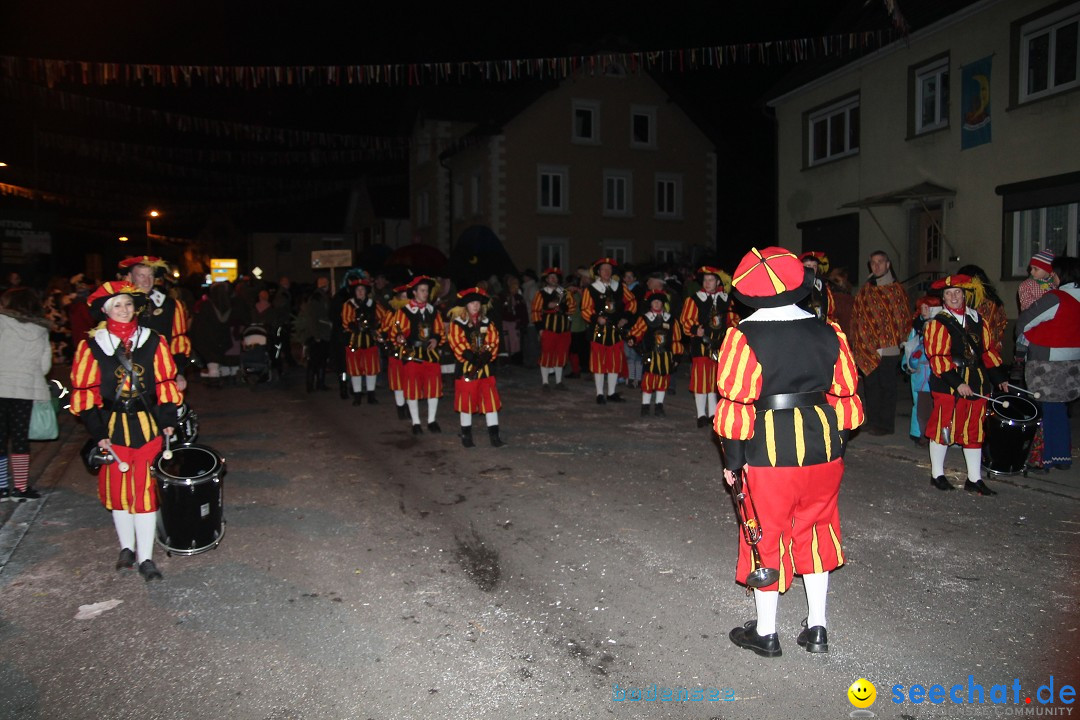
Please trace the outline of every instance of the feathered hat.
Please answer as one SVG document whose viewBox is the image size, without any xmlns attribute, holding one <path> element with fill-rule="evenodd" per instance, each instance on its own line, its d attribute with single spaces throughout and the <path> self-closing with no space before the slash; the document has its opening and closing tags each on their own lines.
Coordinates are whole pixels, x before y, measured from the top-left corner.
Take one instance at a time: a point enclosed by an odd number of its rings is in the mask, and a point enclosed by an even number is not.
<svg viewBox="0 0 1080 720">
<path fill-rule="evenodd" d="M 931 289 L 937 291 L 942 295 L 947 288 L 960 288 L 964 290 L 965 302 L 968 307 L 978 308 L 986 298 L 985 288 L 979 278 L 967 275 L 955 274 L 937 280 L 931 285 Z"/>
<path fill-rule="evenodd" d="M 720 286 L 725 293 L 730 292 L 732 283 L 732 276 L 721 269 L 716 267 L 704 265 L 698 268 L 696 272 L 697 278 L 700 283 L 706 275 L 712 275 L 716 277 Z"/>
<path fill-rule="evenodd" d="M 106 305 L 111 299 L 124 294 L 131 296 L 134 304 L 136 313 L 140 312 L 146 303 L 146 295 L 133 284 L 123 281 L 109 281 L 104 283 L 87 297 L 87 303 L 93 317 L 100 321 L 106 319 L 107 315 Z"/>
<path fill-rule="evenodd" d="M 139 265 L 144 265 L 154 269 L 156 274 L 166 272 L 169 266 L 167 262 L 158 257 L 146 255 L 139 255 L 126 257 L 118 263 L 119 269 L 125 273 L 129 273 L 134 266 Z"/>
</svg>

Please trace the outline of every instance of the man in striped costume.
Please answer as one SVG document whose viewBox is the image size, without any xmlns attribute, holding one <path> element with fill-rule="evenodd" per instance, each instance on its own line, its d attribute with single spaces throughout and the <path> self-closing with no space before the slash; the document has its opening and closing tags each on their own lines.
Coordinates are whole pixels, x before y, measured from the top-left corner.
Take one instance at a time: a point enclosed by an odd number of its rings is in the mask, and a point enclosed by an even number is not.
<svg viewBox="0 0 1080 720">
<path fill-rule="evenodd" d="M 376 379 L 380 369 L 379 342 L 388 312 L 378 305 L 370 295 L 372 283 L 369 278 L 361 278 L 353 288 L 353 296 L 342 305 L 341 320 L 347 340 L 345 350 L 345 364 L 347 373 L 350 377 L 353 394 L 353 405 L 361 405 L 366 383 L 366 393 L 369 404 L 378 404 L 375 394 Z"/>
<path fill-rule="evenodd" d="M 457 293 L 458 306 L 452 309 L 448 332 L 448 344 L 457 362 L 455 385 L 455 410 L 459 413 L 461 427 L 460 436 L 464 447 L 474 447 L 472 435 L 472 414 L 484 413 L 491 445 L 498 448 L 504 444 L 499 435 L 498 410 L 502 407 L 495 381 L 493 363 L 499 348 L 499 331 L 483 311 L 490 301 L 488 294 L 479 288 L 473 287 Z"/>
<path fill-rule="evenodd" d="M 802 575 L 808 603 L 806 626 L 796 639 L 808 652 L 828 652 L 825 609 L 830 571 L 844 563 L 837 500 L 844 467 L 843 456 L 849 432 L 863 421 L 862 405 L 857 395 L 857 370 L 846 338 L 836 323 L 824 323 L 795 304 L 809 292 L 809 277 L 796 255 L 782 248 L 753 249 L 742 259 L 732 279 L 735 297 L 755 311 L 727 332 L 720 350 L 717 373 L 719 399 L 714 426 L 722 441 L 725 459 L 724 477 L 730 486 L 745 469 L 746 482 L 753 490 L 761 535 L 758 549 L 765 567 L 778 569 L 778 581 L 754 590 L 757 618 L 732 630 L 728 637 L 737 645 L 767 657 L 782 655 L 775 622 L 779 593 L 787 590 L 796 574 Z M 737 582 L 745 582 L 751 569 L 751 548 L 742 537 L 736 572 Z M 796 348 L 799 361 L 791 361 Z"/>
<path fill-rule="evenodd" d="M 729 303 L 730 275 L 717 268 L 703 265 L 697 272 L 702 289 L 688 296 L 683 305 L 680 321 L 682 333 L 688 340 L 691 362 L 690 390 L 694 395 L 697 412 L 697 427 L 711 426 L 717 401 L 716 388 L 716 361 L 719 348 L 729 323 Z"/>
<path fill-rule="evenodd" d="M 562 390 L 567 389 L 563 382 L 563 370 L 568 360 L 571 336 L 570 332 L 571 318 L 576 308 L 576 303 L 572 295 L 562 287 L 562 271 L 555 267 L 544 270 L 545 286 L 536 293 L 531 307 L 531 321 L 539 328 L 541 349 L 540 364 L 543 391 L 550 391 L 549 378 L 553 372 L 555 376 L 555 388 Z"/>
<path fill-rule="evenodd" d="M 436 419 L 438 404 L 442 391 L 441 369 L 438 348 L 444 333 L 444 321 L 428 299 L 436 280 L 427 276 L 418 276 L 406 285 L 410 300 L 406 305 L 397 311 L 391 322 L 394 334 L 393 341 L 397 345 L 403 365 L 402 374 L 404 396 L 411 416 L 413 434 L 419 435 L 423 432 L 419 412 L 419 399 L 427 399 L 427 426 L 430 433 L 440 433 L 441 429 Z"/>
<path fill-rule="evenodd" d="M 670 376 L 673 371 L 676 357 L 681 356 L 683 350 L 681 325 L 665 308 L 670 298 L 662 291 L 651 291 L 643 298 L 649 307 L 648 311 L 638 317 L 625 342 L 641 354 L 644 369 L 641 386 L 642 394 L 641 416 L 647 416 L 655 395 L 654 415 L 665 416 L 664 404 L 665 396 L 670 384 Z"/>
<path fill-rule="evenodd" d="M 591 344 L 590 369 L 594 376 L 598 404 L 626 401 L 615 390 L 617 379 L 625 364 L 624 349 L 624 335 L 626 327 L 637 312 L 637 300 L 627 287 L 612 277 L 617 262 L 611 258 L 601 258 L 593 264 L 594 281 L 583 289 L 581 317 L 590 327 Z"/>
<path fill-rule="evenodd" d="M 164 286 L 157 286 L 156 278 L 161 277 L 164 283 L 164 275 L 168 270 L 168 263 L 157 257 L 144 255 L 129 257 L 119 262 L 119 270 L 125 274 L 125 280 L 136 287 L 148 299 L 137 320 L 140 326 L 154 330 L 164 337 L 177 369 L 177 387 L 182 392 L 187 388 L 184 373 L 192 348 L 188 335 L 189 319 L 184 305 L 164 291 Z"/>
</svg>

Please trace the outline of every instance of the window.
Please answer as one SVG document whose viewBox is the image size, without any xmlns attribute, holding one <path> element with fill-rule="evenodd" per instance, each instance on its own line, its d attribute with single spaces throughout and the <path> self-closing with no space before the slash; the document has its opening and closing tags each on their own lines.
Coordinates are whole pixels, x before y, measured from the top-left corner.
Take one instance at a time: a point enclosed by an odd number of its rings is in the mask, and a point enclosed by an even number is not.
<svg viewBox="0 0 1080 720">
<path fill-rule="evenodd" d="M 637 106 L 631 106 L 631 147 L 642 148 L 656 148 L 655 128 L 656 122 L 656 111 L 655 107 Z"/>
<path fill-rule="evenodd" d="M 453 188 L 453 213 L 455 221 L 464 218 L 465 199 L 464 195 L 465 191 L 464 181 L 455 181 Z"/>
<path fill-rule="evenodd" d="M 948 127 L 949 99 L 949 58 L 946 56 L 914 69 L 914 89 L 913 126 L 914 134 L 920 134 L 943 128 Z"/>
<path fill-rule="evenodd" d="M 541 270 L 553 267 L 562 269 L 565 277 L 568 269 L 567 264 L 568 259 L 567 250 L 569 242 L 567 238 L 541 237 L 538 242 L 539 254 L 539 261 L 538 266 Z"/>
<path fill-rule="evenodd" d="M 422 227 L 430 225 L 430 201 L 428 191 L 422 191 L 417 195 L 416 206 L 416 220 L 417 226 Z"/>
<path fill-rule="evenodd" d="M 470 186 L 471 212 L 474 215 L 480 215 L 482 211 L 481 193 L 482 183 L 482 177 L 480 173 L 475 173 L 471 178 Z"/>
<path fill-rule="evenodd" d="M 604 170 L 604 200 L 603 215 L 608 216 L 629 216 L 631 212 L 631 175 L 630 171 L 610 170 Z"/>
<path fill-rule="evenodd" d="M 602 244 L 602 256 L 612 258 L 620 266 L 630 262 L 630 242 L 625 240 L 605 240 Z"/>
<path fill-rule="evenodd" d="M 1079 230 L 1078 226 L 1078 209 L 1080 203 L 1075 203 L 1023 210 L 1012 213 L 1013 248 L 1012 259 L 1012 273 L 1014 277 L 1026 276 L 1028 262 L 1034 253 L 1041 249 L 1049 248 L 1057 255 L 1077 255 Z"/>
<path fill-rule="evenodd" d="M 654 259 L 659 264 L 672 264 L 677 262 L 682 249 L 681 243 L 669 241 L 657 241 L 655 244 Z"/>
<path fill-rule="evenodd" d="M 656 174 L 656 198 L 655 213 L 657 218 L 679 218 L 682 214 L 682 176 L 675 174 Z"/>
<path fill-rule="evenodd" d="M 572 142 L 580 144 L 599 144 L 599 103 L 595 101 L 574 100 L 572 104 Z"/>
<path fill-rule="evenodd" d="M 856 95 L 808 114 L 808 165 L 816 165 L 833 159 L 856 154 L 859 148 L 859 97 Z"/>
<path fill-rule="evenodd" d="M 568 171 L 566 167 L 546 166 L 539 166 L 538 171 L 538 209 L 543 212 L 568 212 Z"/>
<path fill-rule="evenodd" d="M 1019 59 L 1019 100 L 1023 102 L 1051 95 L 1080 85 L 1078 74 L 1080 67 L 1080 54 L 1078 50 L 1078 34 L 1080 30 L 1080 4 L 1074 4 L 1023 24 L 1020 28 L 1018 55 Z"/>
</svg>

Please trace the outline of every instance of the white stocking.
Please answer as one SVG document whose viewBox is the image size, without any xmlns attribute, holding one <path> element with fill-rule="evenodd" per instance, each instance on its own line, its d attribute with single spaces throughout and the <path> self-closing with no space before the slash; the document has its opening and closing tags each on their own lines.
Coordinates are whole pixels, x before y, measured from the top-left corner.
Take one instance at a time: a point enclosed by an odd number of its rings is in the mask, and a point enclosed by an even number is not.
<svg viewBox="0 0 1080 720">
<path fill-rule="evenodd" d="M 395 404 L 399 407 L 404 406 L 406 403 L 404 396 L 404 392 L 401 390 L 395 390 L 394 392 Z"/>
<path fill-rule="evenodd" d="M 350 379 L 353 392 L 357 394 L 361 393 L 363 390 L 363 376 L 350 376 Z"/>
<path fill-rule="evenodd" d="M 554 371 L 556 383 L 561 384 L 563 380 L 563 367 L 555 367 Z"/>
<path fill-rule="evenodd" d="M 485 420 L 487 427 L 491 427 L 498 426 L 499 421 L 497 412 L 490 412 L 485 414 Z"/>
<path fill-rule="evenodd" d="M 595 373 L 593 377 L 597 395 L 604 395 L 604 374 L 600 373 Z"/>
<path fill-rule="evenodd" d="M 705 394 L 695 393 L 694 396 L 697 413 L 697 417 L 701 417 L 706 415 L 706 405 L 707 395 Z"/>
<path fill-rule="evenodd" d="M 930 440 L 929 446 L 929 450 L 931 466 L 931 477 L 936 478 L 944 475 L 944 463 L 948 446 Z"/>
<path fill-rule="evenodd" d="M 410 399 L 405 401 L 408 407 L 413 425 L 419 425 L 420 423 L 418 404 L 418 400 Z"/>
<path fill-rule="evenodd" d="M 368 392 L 374 391 L 376 387 L 377 376 L 375 374 L 366 376 L 366 388 Z"/>
<path fill-rule="evenodd" d="M 714 392 L 710 392 L 707 397 L 707 413 L 710 418 L 715 416 L 716 409 L 718 402 L 718 394 Z"/>
<path fill-rule="evenodd" d="M 607 380 L 607 384 L 608 388 L 607 394 L 611 395 L 615 393 L 617 383 L 618 375 L 617 373 L 606 373 Z"/>
<path fill-rule="evenodd" d="M 755 588 L 754 593 L 757 617 L 757 634 L 762 635 L 769 635 L 776 632 L 776 619 L 779 591 L 763 591 Z"/>
<path fill-rule="evenodd" d="M 134 550 L 135 546 L 135 529 L 134 520 L 132 514 L 124 510 L 113 510 L 112 513 L 115 529 L 122 549 L 129 549 Z"/>
<path fill-rule="evenodd" d="M 459 412 L 460 420 L 460 427 L 472 427 L 472 413 Z"/>
<path fill-rule="evenodd" d="M 981 481 L 981 461 L 982 449 L 978 447 L 975 448 L 963 448 L 963 452 L 967 468 L 967 479 L 973 483 Z"/>
<path fill-rule="evenodd" d="M 428 425 L 436 421 L 437 410 L 438 406 L 439 398 L 428 398 Z"/>
<path fill-rule="evenodd" d="M 658 405 L 663 404 L 666 396 L 666 391 L 659 390 L 655 392 L 656 398 L 656 402 Z"/>
<path fill-rule="evenodd" d="M 651 404 L 652 398 L 652 393 L 648 393 L 642 392 L 642 405 L 647 406 Z"/>
<path fill-rule="evenodd" d="M 821 573 L 803 574 L 803 581 L 807 599 L 808 611 L 807 628 L 818 626 L 826 627 L 826 608 L 829 579 L 829 572 L 819 572 Z"/>
<path fill-rule="evenodd" d="M 139 564 L 152 558 L 156 530 L 157 514 L 152 512 L 149 513 L 138 513 L 133 515 L 136 540 L 136 550 L 137 560 Z"/>
</svg>

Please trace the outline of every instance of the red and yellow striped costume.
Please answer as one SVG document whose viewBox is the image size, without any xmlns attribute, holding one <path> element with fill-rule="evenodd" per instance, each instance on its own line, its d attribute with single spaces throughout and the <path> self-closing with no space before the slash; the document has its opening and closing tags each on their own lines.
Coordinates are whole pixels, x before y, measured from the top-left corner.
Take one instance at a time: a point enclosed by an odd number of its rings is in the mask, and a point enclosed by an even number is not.
<svg viewBox="0 0 1080 720">
<path fill-rule="evenodd" d="M 715 351 L 718 351 L 727 327 L 731 326 L 730 322 L 731 306 L 726 293 L 715 293 L 711 295 L 703 291 L 699 291 L 684 300 L 680 321 L 682 333 L 690 347 L 692 365 L 689 388 L 693 394 L 707 394 L 715 392 L 716 382 L 716 368 Z M 704 336 L 698 337 L 697 332 L 700 327 L 704 330 Z"/>
<path fill-rule="evenodd" d="M 116 463 L 103 466 L 99 472 L 99 498 L 107 510 L 121 509 L 134 513 L 155 512 L 158 506 L 149 467 L 162 446 L 159 423 L 175 426 L 176 406 L 184 401 L 175 381 L 177 371 L 172 355 L 162 337 L 149 329 L 139 328 L 133 336 L 131 362 L 143 395 L 155 407 L 146 409 L 131 385 L 130 374 L 123 370 L 116 354 L 121 342 L 101 326 L 77 347 L 71 373 L 72 388 L 71 413 L 81 416 L 91 436 L 98 440 L 109 438 L 117 456 L 130 465 L 129 472 L 121 473 Z M 126 403 L 132 403 L 131 409 L 119 409 Z"/>
<path fill-rule="evenodd" d="M 638 317 L 629 334 L 643 358 L 643 372 L 641 388 L 644 393 L 665 391 L 669 388 L 674 359 L 683 353 L 681 325 L 670 313 L 656 314 L 651 311 Z"/>
<path fill-rule="evenodd" d="M 614 281 L 609 285 L 604 285 L 599 279 L 583 289 L 581 316 L 583 321 L 591 325 L 592 338 L 590 360 L 590 371 L 594 373 L 621 373 L 625 367 L 624 343 L 622 339 L 622 332 L 618 327 L 618 320 L 631 318 L 637 313 L 637 304 L 635 296 L 625 285 Z M 606 318 L 604 324 L 597 322 L 600 317 Z"/>
<path fill-rule="evenodd" d="M 429 348 L 430 340 L 442 341 L 444 333 L 444 321 L 430 303 L 418 304 L 411 300 L 410 303 L 396 311 L 390 322 L 393 334 L 391 338 L 397 347 L 402 364 L 402 389 L 407 400 L 414 400 L 440 397 L 442 393 L 441 369 L 438 349 Z"/>
<path fill-rule="evenodd" d="M 991 375 L 996 373 L 1002 362 L 999 344 L 994 342 L 989 326 L 972 310 L 965 310 L 962 326 L 948 309 L 940 308 L 924 326 L 924 345 L 931 372 L 930 384 L 933 406 L 925 433 L 933 441 L 943 445 L 956 444 L 966 448 L 981 448 L 984 440 L 984 419 L 986 402 L 983 398 L 957 396 L 956 389 L 962 384 L 968 384 L 975 393 L 989 396 L 996 381 Z"/>
<path fill-rule="evenodd" d="M 540 367 L 559 368 L 567 365 L 570 346 L 570 318 L 576 310 L 576 301 L 571 293 L 561 288 L 545 287 L 536 293 L 531 310 L 531 320 L 541 330 L 540 339 L 541 346 Z"/>
<path fill-rule="evenodd" d="M 455 411 L 468 414 L 497 412 L 501 407 L 501 399 L 496 386 L 491 364 L 498 353 L 500 337 L 496 325 L 484 317 L 469 319 L 462 315 L 450 320 L 447 341 L 458 364 L 455 382 Z"/>
<path fill-rule="evenodd" d="M 192 347 L 189 336 L 189 322 L 187 313 L 183 303 L 166 293 L 160 288 L 156 287 L 148 294 L 148 302 L 139 319 L 140 326 L 154 330 L 167 339 L 169 351 L 176 361 L 179 357 L 182 361 L 191 356 Z"/>
<path fill-rule="evenodd" d="M 904 342 L 910 329 L 910 313 L 908 297 L 902 285 L 896 282 L 876 286 L 868 282 L 861 287 L 855 299 L 852 320 L 852 347 L 858 368 L 864 375 L 868 375 L 876 369 L 880 363 L 879 348 L 898 347 Z"/>
<path fill-rule="evenodd" d="M 735 469 L 745 466 L 764 535 L 758 547 L 765 566 L 780 569 L 778 584 L 762 589 L 786 591 L 794 574 L 830 571 L 844 562 L 836 501 L 843 472 L 843 452 L 848 432 L 863 423 L 863 407 L 856 393 L 858 379 L 855 363 L 845 335 L 835 323 L 823 324 L 813 316 L 795 320 L 759 322 L 745 319 L 739 327 L 729 329 L 721 347 L 717 370 L 717 386 L 720 396 L 713 427 L 723 440 L 728 467 Z M 791 408 L 758 410 L 754 405 L 775 396 L 794 393 L 820 398 Z M 750 547 L 742 540 L 736 574 L 738 582 L 744 582 L 750 566 Z M 792 348 L 799 348 L 799 362 L 791 362 Z"/>
<path fill-rule="evenodd" d="M 380 359 L 377 335 L 387 323 L 389 312 L 370 299 L 364 302 L 351 299 L 343 303 L 341 315 L 342 326 L 348 338 L 345 355 L 346 359 L 346 370 L 349 375 L 355 377 L 377 375 L 380 370 Z"/>
</svg>

